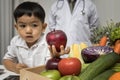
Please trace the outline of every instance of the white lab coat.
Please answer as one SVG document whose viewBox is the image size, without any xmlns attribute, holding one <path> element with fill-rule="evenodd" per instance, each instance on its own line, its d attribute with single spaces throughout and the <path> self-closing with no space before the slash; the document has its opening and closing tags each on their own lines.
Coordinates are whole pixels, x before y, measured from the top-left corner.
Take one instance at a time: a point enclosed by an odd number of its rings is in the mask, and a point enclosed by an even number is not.
<svg viewBox="0 0 120 80">
<path fill-rule="evenodd" d="M 91 35 L 90 29 L 91 31 L 92 27 L 96 27 L 97 26 L 99 21 L 98 22 L 98 17 L 96 9 L 96 6 L 90 1 L 92 0 L 85 0 L 85 5 L 84 10 L 85 14 L 83 16 L 82 13 L 83 7 L 84 5 L 83 0 L 77 0 L 72 13 L 71 13 L 68 2 L 66 1 L 68 0 L 57 0 L 52 6 L 49 17 L 48 26 L 51 29 L 55 28 L 57 30 L 63 30 L 66 34 L 68 39 L 67 44 L 67 46 L 69 46 L 75 43 L 79 43 L 84 42 L 88 44 L 89 45 L 91 45 L 90 38 L 90 33 Z"/>
</svg>

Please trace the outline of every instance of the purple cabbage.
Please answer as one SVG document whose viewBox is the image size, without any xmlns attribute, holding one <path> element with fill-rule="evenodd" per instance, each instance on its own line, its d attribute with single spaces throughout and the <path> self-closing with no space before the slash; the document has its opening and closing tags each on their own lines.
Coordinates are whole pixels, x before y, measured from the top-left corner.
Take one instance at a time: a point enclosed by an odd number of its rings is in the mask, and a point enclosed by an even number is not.
<svg viewBox="0 0 120 80">
<path fill-rule="evenodd" d="M 85 63 L 90 63 L 94 61 L 99 57 L 102 55 L 105 55 L 110 53 L 114 51 L 113 50 L 111 47 L 107 46 L 89 46 L 91 47 L 84 48 L 81 52 L 82 57 Z"/>
</svg>

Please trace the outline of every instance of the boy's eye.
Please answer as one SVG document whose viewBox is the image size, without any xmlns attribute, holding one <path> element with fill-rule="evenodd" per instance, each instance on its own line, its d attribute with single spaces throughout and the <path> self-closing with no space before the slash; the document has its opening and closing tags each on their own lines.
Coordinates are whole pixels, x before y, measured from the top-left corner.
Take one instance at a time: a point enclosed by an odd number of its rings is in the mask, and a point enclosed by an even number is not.
<svg viewBox="0 0 120 80">
<path fill-rule="evenodd" d="M 24 28 L 27 26 L 24 24 L 20 24 L 19 27 Z"/>
<path fill-rule="evenodd" d="M 35 24 L 30 25 L 33 27 L 37 27 L 39 25 Z"/>
</svg>

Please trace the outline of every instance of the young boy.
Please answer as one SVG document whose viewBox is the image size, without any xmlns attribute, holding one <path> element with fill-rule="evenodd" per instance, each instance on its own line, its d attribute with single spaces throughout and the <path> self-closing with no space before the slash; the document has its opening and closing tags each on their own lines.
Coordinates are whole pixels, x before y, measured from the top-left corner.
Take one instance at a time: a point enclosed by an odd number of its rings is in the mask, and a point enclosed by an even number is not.
<svg viewBox="0 0 120 80">
<path fill-rule="evenodd" d="M 19 70 L 25 68 L 29 67 L 33 67 L 37 66 L 44 65 L 49 58 L 51 58 L 51 56 L 50 52 L 53 52 L 54 55 L 56 52 L 54 47 L 48 49 L 48 45 L 46 43 L 45 36 L 44 32 L 47 25 L 48 24 L 44 23 L 45 16 L 45 12 L 43 8 L 38 4 L 34 2 L 24 2 L 18 6 L 15 10 L 14 13 L 14 17 L 16 22 L 15 27 L 18 32 L 18 35 L 14 37 L 11 41 L 10 46 L 8 46 L 8 51 L 5 55 L 3 59 L 3 64 L 6 68 L 7 69 L 16 73 L 19 73 Z M 61 50 L 62 54 L 65 51 L 63 47 L 62 46 Z M 67 50 L 66 51 L 67 53 Z"/>
</svg>

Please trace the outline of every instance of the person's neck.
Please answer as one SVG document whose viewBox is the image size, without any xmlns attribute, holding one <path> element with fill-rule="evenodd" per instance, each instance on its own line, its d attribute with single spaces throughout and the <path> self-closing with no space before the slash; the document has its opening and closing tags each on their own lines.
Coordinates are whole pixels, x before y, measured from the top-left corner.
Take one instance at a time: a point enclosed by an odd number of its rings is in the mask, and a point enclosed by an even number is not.
<svg viewBox="0 0 120 80">
<path fill-rule="evenodd" d="M 68 0 L 69 4 L 71 2 L 76 2 L 76 0 Z"/>
<path fill-rule="evenodd" d="M 30 48 L 38 41 L 33 42 L 35 43 L 26 43 L 29 48 Z"/>
</svg>

